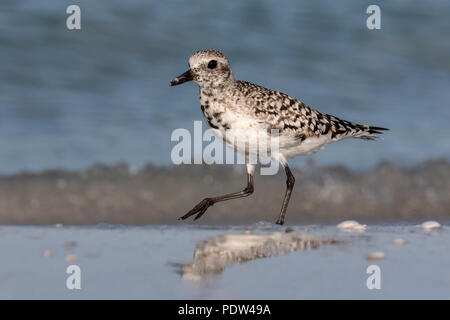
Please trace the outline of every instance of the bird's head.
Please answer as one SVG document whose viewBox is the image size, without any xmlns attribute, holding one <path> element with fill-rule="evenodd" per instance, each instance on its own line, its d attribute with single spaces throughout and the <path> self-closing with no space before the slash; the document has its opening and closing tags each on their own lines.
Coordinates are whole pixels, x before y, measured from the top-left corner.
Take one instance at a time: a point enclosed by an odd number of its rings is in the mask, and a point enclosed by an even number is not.
<svg viewBox="0 0 450 320">
<path fill-rule="evenodd" d="M 189 60 L 189 70 L 175 78 L 170 83 L 171 86 L 178 85 L 191 80 L 197 83 L 201 87 L 208 87 L 217 88 L 225 86 L 233 82 L 234 78 L 232 72 L 228 59 L 223 54 L 218 51 L 212 50 L 202 50 L 194 53 Z"/>
</svg>

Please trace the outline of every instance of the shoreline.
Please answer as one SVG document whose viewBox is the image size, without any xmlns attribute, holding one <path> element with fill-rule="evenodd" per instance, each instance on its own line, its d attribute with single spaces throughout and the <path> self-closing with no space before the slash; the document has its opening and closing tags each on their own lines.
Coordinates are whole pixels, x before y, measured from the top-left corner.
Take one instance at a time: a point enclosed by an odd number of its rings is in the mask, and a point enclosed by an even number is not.
<svg viewBox="0 0 450 320">
<path fill-rule="evenodd" d="M 134 225 L 159 224 L 178 224 L 177 218 L 189 210 L 204 197 L 241 190 L 245 183 L 245 166 L 209 166 L 205 165 L 164 167 L 148 165 L 141 170 L 132 170 L 124 163 L 115 166 L 97 165 L 79 171 L 49 170 L 37 173 L 22 173 L 0 177 L 0 225 L 49 225 L 57 223 L 68 225 L 94 225 L 100 223 Z M 405 168 L 389 163 L 381 163 L 372 169 L 361 172 L 352 172 L 343 167 L 317 167 L 313 165 L 294 170 L 296 183 L 287 215 L 287 223 L 335 222 L 341 220 L 354 219 L 364 221 L 393 221 L 443 219 L 450 220 L 450 163 L 445 160 L 425 162 L 413 167 Z M 213 206 L 196 224 L 241 224 L 275 220 L 279 212 L 285 185 L 285 177 L 280 173 L 274 176 L 255 176 L 255 193 L 247 198 L 224 202 Z M 190 220 L 182 223 L 192 224 Z"/>
</svg>

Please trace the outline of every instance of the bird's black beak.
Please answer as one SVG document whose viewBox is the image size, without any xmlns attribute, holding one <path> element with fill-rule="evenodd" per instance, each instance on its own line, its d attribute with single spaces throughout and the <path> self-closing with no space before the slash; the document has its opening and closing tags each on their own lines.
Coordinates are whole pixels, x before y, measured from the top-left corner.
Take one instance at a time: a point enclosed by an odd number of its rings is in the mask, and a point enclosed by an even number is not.
<svg viewBox="0 0 450 320">
<path fill-rule="evenodd" d="M 191 81 L 193 80 L 193 76 L 191 71 L 190 69 L 188 70 L 182 74 L 173 79 L 170 83 L 170 87 L 171 86 L 179 85 L 185 82 Z"/>
</svg>

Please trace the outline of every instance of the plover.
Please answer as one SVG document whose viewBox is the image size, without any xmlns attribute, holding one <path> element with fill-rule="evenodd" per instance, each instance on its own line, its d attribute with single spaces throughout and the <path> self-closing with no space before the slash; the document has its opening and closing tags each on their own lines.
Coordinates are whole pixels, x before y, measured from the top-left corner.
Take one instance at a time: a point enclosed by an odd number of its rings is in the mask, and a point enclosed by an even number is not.
<svg viewBox="0 0 450 320">
<path fill-rule="evenodd" d="M 271 90 L 249 82 L 235 80 L 229 61 L 221 52 L 214 50 L 202 50 L 194 53 L 189 60 L 189 70 L 172 80 L 169 85 L 173 86 L 192 81 L 198 84 L 200 91 L 200 103 L 203 114 L 208 124 L 215 134 L 236 150 L 235 140 L 226 140 L 226 132 L 230 130 L 239 130 L 249 136 L 259 132 L 269 133 L 277 131 L 279 142 L 279 149 L 269 155 L 283 166 L 287 177 L 284 198 L 279 217 L 276 223 L 282 225 L 285 219 L 286 212 L 295 181 L 294 177 L 288 165 L 286 158 L 315 153 L 329 143 L 349 138 L 358 138 L 372 140 L 386 128 L 357 124 L 314 110 L 298 100 L 278 91 Z M 195 219 L 200 218 L 208 208 L 218 202 L 249 196 L 254 192 L 253 176 L 255 165 L 247 162 L 247 185 L 245 189 L 239 192 L 204 199 L 180 219 L 185 219 L 196 214 Z M 248 155 L 248 150 L 238 150 Z"/>
</svg>

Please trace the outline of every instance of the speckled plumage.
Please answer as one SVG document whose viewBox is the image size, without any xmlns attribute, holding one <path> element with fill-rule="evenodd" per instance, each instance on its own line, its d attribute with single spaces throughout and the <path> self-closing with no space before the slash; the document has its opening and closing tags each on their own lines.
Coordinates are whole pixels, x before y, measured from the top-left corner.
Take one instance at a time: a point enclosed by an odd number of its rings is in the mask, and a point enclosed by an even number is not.
<svg viewBox="0 0 450 320">
<path fill-rule="evenodd" d="M 210 50 L 212 51 L 199 51 L 193 54 L 189 61 L 194 77 L 200 88 L 200 98 L 201 108 L 207 122 L 211 128 L 218 130 L 217 134 L 223 137 L 227 129 L 235 129 L 253 131 L 263 130 L 269 132 L 273 129 L 278 129 L 280 137 L 280 153 L 286 157 L 309 154 L 317 151 L 329 143 L 348 138 L 374 139 L 383 128 L 357 124 L 314 110 L 298 100 L 280 92 L 268 89 L 246 81 L 235 81 L 230 65 L 226 57 L 221 52 Z M 217 72 L 205 68 L 205 64 L 212 59 L 218 60 Z"/>
<path fill-rule="evenodd" d="M 227 145 L 239 152 L 246 154 L 259 152 L 236 143 L 236 135 L 240 140 L 249 141 L 256 136 L 260 137 L 259 133 L 272 134 L 276 133 L 279 141 L 278 150 L 270 150 L 270 157 L 280 162 L 286 171 L 287 177 L 287 189 L 278 223 L 283 224 L 287 206 L 295 180 L 288 166 L 286 158 L 314 153 L 330 143 L 347 138 L 359 138 L 371 140 L 385 128 L 356 124 L 312 109 L 300 101 L 283 93 L 265 88 L 249 82 L 235 80 L 228 59 L 220 52 L 213 50 L 204 50 L 194 53 L 189 60 L 190 70 L 171 81 L 171 85 L 176 85 L 192 80 L 198 84 L 200 91 L 200 103 L 203 114 L 208 124 L 217 136 L 221 138 Z M 254 164 L 247 164 L 249 180 L 247 189 L 242 192 L 215 198 L 206 198 L 182 218 L 184 219 L 197 212 L 197 218 L 204 214 L 207 208 L 216 202 L 248 195 L 253 192 L 253 176 Z M 229 134 L 235 131 L 239 134 Z"/>
</svg>

